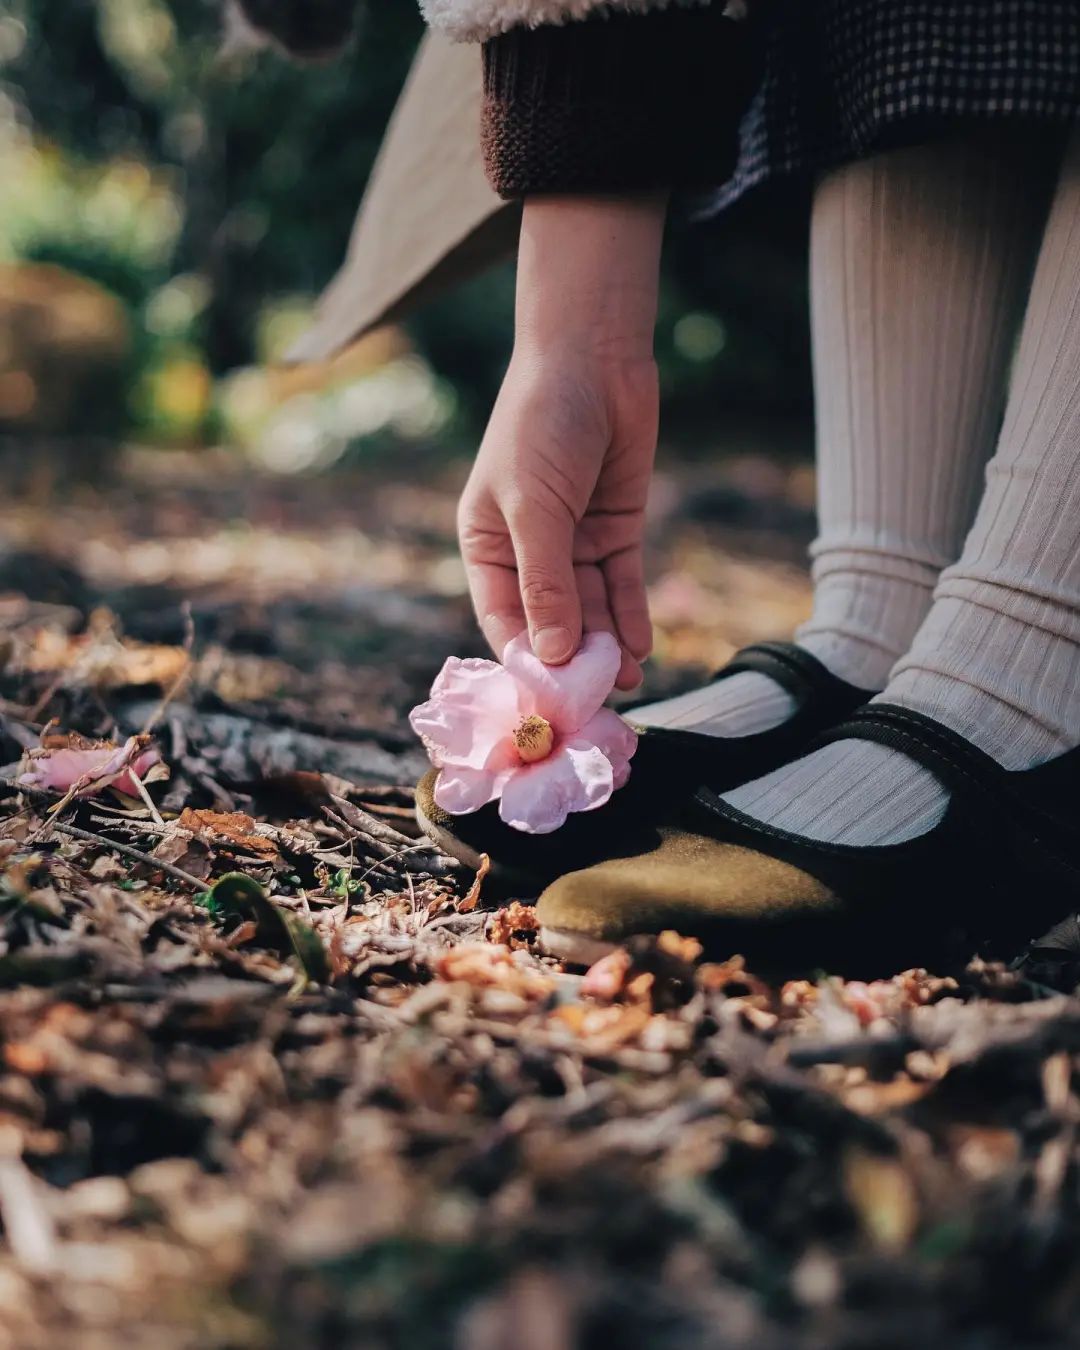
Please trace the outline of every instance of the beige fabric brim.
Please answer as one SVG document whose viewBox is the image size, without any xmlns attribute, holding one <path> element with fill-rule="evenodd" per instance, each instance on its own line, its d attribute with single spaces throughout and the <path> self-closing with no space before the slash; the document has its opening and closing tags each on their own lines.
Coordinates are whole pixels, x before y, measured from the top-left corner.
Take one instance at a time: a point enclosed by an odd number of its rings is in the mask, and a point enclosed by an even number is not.
<svg viewBox="0 0 1080 1350">
<path fill-rule="evenodd" d="M 318 302 L 314 324 L 290 350 L 285 359 L 294 363 L 326 360 L 379 324 L 397 319 L 437 293 L 511 254 L 516 240 L 521 209 L 498 198 L 484 176 L 479 139 L 482 89 L 479 46 L 453 43 L 431 32 L 425 37 L 393 115 L 356 220 L 344 265 Z"/>
</svg>

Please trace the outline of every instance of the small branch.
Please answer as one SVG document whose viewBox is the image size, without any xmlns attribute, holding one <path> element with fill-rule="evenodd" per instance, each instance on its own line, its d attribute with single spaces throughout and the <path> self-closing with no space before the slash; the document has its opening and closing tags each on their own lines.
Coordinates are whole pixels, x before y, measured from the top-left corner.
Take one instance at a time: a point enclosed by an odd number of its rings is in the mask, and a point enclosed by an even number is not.
<svg viewBox="0 0 1080 1350">
<path fill-rule="evenodd" d="M 61 670 L 55 676 L 31 708 L 26 711 L 25 720 L 30 723 L 40 725 L 39 719 L 62 685 L 68 673 L 66 670 Z"/>
<path fill-rule="evenodd" d="M 138 794 L 148 809 L 156 826 L 163 830 L 165 829 L 165 824 L 157 808 L 140 777 L 136 773 L 133 767 L 129 767 L 128 773 L 137 790 Z"/>
<path fill-rule="evenodd" d="M 133 859 L 158 869 L 195 888 L 200 892 L 208 889 L 208 883 L 179 868 L 156 858 L 132 846 L 56 820 L 46 822 L 50 828 L 58 832 L 120 852 Z"/>
<path fill-rule="evenodd" d="M 431 845 L 426 842 L 419 845 L 412 845 L 375 862 L 363 872 L 359 879 L 361 883 L 373 872 L 391 862 L 395 861 L 406 854 L 421 851 L 430 851 Z"/>
<path fill-rule="evenodd" d="M 55 1226 L 46 1206 L 38 1183 L 19 1156 L 7 1156 L 0 1159 L 0 1211 L 8 1244 L 17 1264 L 29 1274 L 39 1277 L 54 1276 L 60 1268 L 59 1250 Z"/>
<path fill-rule="evenodd" d="M 163 695 L 159 703 L 144 723 L 141 734 L 148 735 L 158 723 L 189 677 L 192 669 L 192 652 L 195 636 L 195 631 L 190 600 L 184 600 L 180 607 L 184 625 L 184 637 L 181 645 L 186 657 L 185 664 Z"/>
<path fill-rule="evenodd" d="M 330 794 L 334 807 L 323 806 L 324 814 L 350 827 L 388 847 L 390 852 L 415 842 L 407 836 L 346 799 Z"/>
<path fill-rule="evenodd" d="M 56 792 L 21 783 L 16 779 L 4 777 L 0 779 L 0 787 L 10 789 L 13 793 L 20 794 L 32 800 L 36 800 L 45 803 L 52 804 L 56 799 Z"/>
<path fill-rule="evenodd" d="M 113 827 L 122 826 L 126 829 L 137 833 L 159 837 L 168 832 L 168 826 L 160 828 L 152 822 L 118 812 L 114 814 L 99 814 L 91 812 L 90 817 L 90 822 Z"/>
</svg>

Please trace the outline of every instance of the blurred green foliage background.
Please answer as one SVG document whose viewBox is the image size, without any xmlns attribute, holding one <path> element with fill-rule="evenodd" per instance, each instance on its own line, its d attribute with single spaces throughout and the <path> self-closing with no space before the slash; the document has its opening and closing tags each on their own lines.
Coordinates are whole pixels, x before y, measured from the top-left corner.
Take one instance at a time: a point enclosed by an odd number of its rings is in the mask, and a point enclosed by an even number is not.
<svg viewBox="0 0 1080 1350">
<path fill-rule="evenodd" d="M 350 49 L 325 67 L 297 66 L 273 49 L 233 50 L 217 0 L 8 0 L 0 16 L 0 428 L 10 433 L 114 436 L 169 446 L 228 442 L 247 447 L 271 469 L 311 469 L 389 441 L 421 440 L 465 448 L 479 432 L 509 351 L 513 279 L 509 265 L 460 288 L 412 317 L 404 331 L 369 344 L 333 383 L 275 378 L 266 368 L 307 322 L 315 298 L 339 265 L 368 173 L 422 29 L 414 3 L 367 4 Z M 759 195 L 707 226 L 674 222 L 667 254 L 658 341 L 668 434 L 691 441 L 723 413 L 804 420 L 809 404 L 805 287 L 805 209 L 797 193 Z"/>
</svg>

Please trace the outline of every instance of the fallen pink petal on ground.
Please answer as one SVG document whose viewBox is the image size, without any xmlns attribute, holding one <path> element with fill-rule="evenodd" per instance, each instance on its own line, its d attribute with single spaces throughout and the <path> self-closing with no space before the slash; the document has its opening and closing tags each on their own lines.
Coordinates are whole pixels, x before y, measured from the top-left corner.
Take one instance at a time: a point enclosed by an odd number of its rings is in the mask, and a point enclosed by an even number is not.
<svg viewBox="0 0 1080 1350">
<path fill-rule="evenodd" d="M 46 749 L 32 753 L 31 768 L 19 777 L 20 784 L 65 793 L 76 787 L 76 796 L 94 795 L 109 786 L 134 797 L 138 791 L 132 772 L 142 780 L 149 769 L 160 761 L 160 753 L 153 748 L 139 750 L 137 738 L 132 738 L 122 746 L 105 745 L 92 748 L 68 748 Z"/>
</svg>

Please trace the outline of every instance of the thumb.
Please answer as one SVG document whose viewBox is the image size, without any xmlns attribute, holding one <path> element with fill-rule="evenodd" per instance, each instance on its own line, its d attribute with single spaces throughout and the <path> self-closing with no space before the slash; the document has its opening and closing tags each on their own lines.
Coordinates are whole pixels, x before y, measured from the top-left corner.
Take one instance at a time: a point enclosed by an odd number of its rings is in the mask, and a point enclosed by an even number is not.
<svg viewBox="0 0 1080 1350">
<path fill-rule="evenodd" d="M 530 503 L 508 523 L 517 564 L 520 593 L 534 654 L 547 664 L 563 664 L 575 654 L 580 644 L 582 629 L 582 611 L 573 566 L 574 519 L 564 508 L 546 509 Z"/>
</svg>

